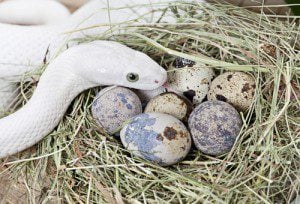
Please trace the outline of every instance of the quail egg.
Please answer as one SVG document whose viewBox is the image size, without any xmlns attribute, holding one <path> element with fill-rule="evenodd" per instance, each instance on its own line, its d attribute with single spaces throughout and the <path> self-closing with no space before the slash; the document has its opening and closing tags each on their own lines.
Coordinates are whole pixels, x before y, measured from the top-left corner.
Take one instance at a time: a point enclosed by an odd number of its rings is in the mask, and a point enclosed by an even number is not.
<svg viewBox="0 0 300 204">
<path fill-rule="evenodd" d="M 214 72 L 213 69 L 205 67 L 205 66 L 186 59 L 181 58 L 177 58 L 173 63 L 171 67 L 168 72 L 168 83 L 167 87 L 169 91 L 175 92 L 186 97 L 190 100 L 196 105 L 202 102 L 206 96 L 208 92 L 211 82 L 214 76 Z"/>
<path fill-rule="evenodd" d="M 223 101 L 229 103 L 234 106 L 237 110 L 241 111 L 245 111 L 249 109 L 253 101 L 256 85 L 255 80 L 252 76 L 242 72 L 227 72 L 220 75 L 213 80 L 211 87 L 208 93 L 208 100 L 218 100 Z"/>
<path fill-rule="evenodd" d="M 108 87 L 99 92 L 95 98 L 92 105 L 92 115 L 96 120 L 100 127 L 102 127 L 107 133 L 112 134 L 117 132 L 125 121 L 141 113 L 142 113 L 142 107 L 141 102 L 137 95 L 132 91 L 126 88 L 120 87 Z"/>
<path fill-rule="evenodd" d="M 166 114 L 158 113 L 145 113 L 137 116 L 132 119 L 132 121 L 123 128 L 120 134 L 121 140 L 125 148 L 131 151 L 135 155 L 142 158 L 150 161 L 159 165 L 164 166 L 172 165 L 180 161 L 185 158 L 189 151 L 191 147 L 191 140 L 190 133 L 181 121 L 174 117 Z"/>
<path fill-rule="evenodd" d="M 234 144 L 238 135 L 241 130 L 242 126 L 242 121 L 239 114 L 234 107 L 227 103 L 220 101 L 208 101 L 201 104 L 195 108 L 190 117 L 188 122 L 192 137 L 197 148 L 204 153 L 210 155 L 216 156 L 221 155 L 230 151 Z"/>
<path fill-rule="evenodd" d="M 154 112 L 165 113 L 173 116 L 182 121 L 187 122 L 189 115 L 191 112 L 193 108 L 193 106 L 191 102 L 185 98 L 174 93 L 170 92 L 168 93 L 164 93 L 157 96 L 152 99 L 147 105 L 144 112 L 147 113 Z"/>
</svg>

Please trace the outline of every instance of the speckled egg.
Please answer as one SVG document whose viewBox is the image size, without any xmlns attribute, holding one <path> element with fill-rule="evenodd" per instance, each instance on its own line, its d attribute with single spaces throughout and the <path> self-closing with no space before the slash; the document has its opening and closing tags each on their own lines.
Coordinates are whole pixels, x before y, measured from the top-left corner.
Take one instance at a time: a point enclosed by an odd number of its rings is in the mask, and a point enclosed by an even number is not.
<svg viewBox="0 0 300 204">
<path fill-rule="evenodd" d="M 161 94 L 166 92 L 167 91 L 165 87 L 162 86 L 158 88 L 153 90 L 134 90 L 137 95 L 138 95 L 142 102 L 142 104 L 146 106 L 149 101 L 153 98 Z"/>
<path fill-rule="evenodd" d="M 141 102 L 137 95 L 132 91 L 126 88 L 120 87 L 108 87 L 99 92 L 95 98 L 92 105 L 92 115 L 96 120 L 100 127 L 102 127 L 106 132 L 110 134 L 114 133 L 121 128 L 122 124 L 129 119 L 141 113 L 142 113 L 142 107 Z"/>
<path fill-rule="evenodd" d="M 213 80 L 210 90 L 208 94 L 208 100 L 218 100 L 223 101 L 229 103 L 234 106 L 237 110 L 241 111 L 245 111 L 249 109 L 253 101 L 256 85 L 255 80 L 252 76 L 242 72 L 227 72 L 220 75 Z"/>
<path fill-rule="evenodd" d="M 164 166 L 172 165 L 184 159 L 188 153 L 191 147 L 191 140 L 190 133 L 181 121 L 174 117 L 166 114 L 158 113 L 145 113 L 137 116 L 133 118 L 131 122 L 122 129 L 121 134 L 121 140 L 125 148 L 131 151 L 135 155 L 142 158 L 150 161 L 159 165 Z"/>
<path fill-rule="evenodd" d="M 181 58 L 177 58 L 173 63 L 169 70 L 168 75 L 168 90 L 175 92 L 186 97 L 194 103 L 192 104 L 197 104 L 201 103 L 206 96 L 208 92 L 211 82 L 214 76 L 214 72 L 213 69 L 205 67 L 205 66 L 186 59 Z"/>
<path fill-rule="evenodd" d="M 240 132 L 242 127 L 242 121 L 239 114 L 234 107 L 227 103 L 220 101 L 208 101 L 201 104 L 195 108 L 190 117 L 188 122 L 192 137 L 197 148 L 204 153 L 210 155 L 217 156 L 229 152 L 234 144 L 236 139 Z"/>
<path fill-rule="evenodd" d="M 193 105 L 190 101 L 183 97 L 171 92 L 167 93 L 164 93 L 157 96 L 150 100 L 150 101 L 147 105 L 144 111 L 146 113 L 154 112 L 165 113 L 173 116 L 182 121 L 187 122 L 189 116 L 193 109 Z"/>
</svg>

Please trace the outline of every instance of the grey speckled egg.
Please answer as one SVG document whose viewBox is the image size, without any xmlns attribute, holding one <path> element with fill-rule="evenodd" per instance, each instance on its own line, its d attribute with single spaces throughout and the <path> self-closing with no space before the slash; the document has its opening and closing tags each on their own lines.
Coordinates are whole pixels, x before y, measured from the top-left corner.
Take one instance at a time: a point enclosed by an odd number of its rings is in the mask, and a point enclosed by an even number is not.
<svg viewBox="0 0 300 204">
<path fill-rule="evenodd" d="M 141 113 L 142 113 L 142 107 L 141 102 L 137 95 L 132 91 L 126 88 L 120 87 L 108 87 L 99 92 L 93 102 L 92 107 L 92 113 L 97 122 L 107 133 L 111 134 L 116 132 L 121 126 L 124 122 L 133 117 Z"/>
<path fill-rule="evenodd" d="M 158 113 L 144 113 L 133 118 L 132 122 L 131 122 L 122 129 L 121 134 L 121 140 L 125 148 L 131 151 L 135 155 L 150 161 L 157 164 L 164 166 L 172 165 L 180 161 L 185 158 L 189 151 L 191 147 L 191 139 L 190 134 L 187 129 L 181 121 L 172 116 L 166 114 Z"/>
<path fill-rule="evenodd" d="M 234 106 L 237 110 L 241 111 L 245 111 L 249 109 L 253 101 L 256 85 L 255 80 L 252 76 L 242 72 L 227 72 L 220 75 L 213 80 L 210 90 L 208 93 L 208 100 L 218 100 L 223 101 L 229 103 Z"/>
<path fill-rule="evenodd" d="M 186 97 L 194 103 L 192 104 L 197 104 L 201 103 L 206 96 L 208 92 L 211 82 L 214 76 L 214 72 L 213 69 L 205 67 L 205 66 L 186 59 L 181 58 L 177 58 L 173 63 L 169 70 L 168 75 L 168 90 L 175 92 Z"/>
<path fill-rule="evenodd" d="M 242 121 L 239 114 L 234 107 L 227 103 L 220 101 L 209 101 L 201 104 L 195 108 L 190 117 L 188 122 L 191 133 L 195 144 L 197 148 L 205 154 L 217 156 L 225 153 L 229 152 L 234 144 L 237 137 L 242 127 Z"/>
<path fill-rule="evenodd" d="M 193 106 L 191 102 L 183 97 L 171 92 L 167 93 L 164 93 L 157 96 L 151 100 L 150 101 L 147 105 L 144 112 L 147 113 L 154 112 L 165 113 L 173 116 L 177 118 L 182 121 L 187 122 L 189 116 L 193 109 Z"/>
</svg>

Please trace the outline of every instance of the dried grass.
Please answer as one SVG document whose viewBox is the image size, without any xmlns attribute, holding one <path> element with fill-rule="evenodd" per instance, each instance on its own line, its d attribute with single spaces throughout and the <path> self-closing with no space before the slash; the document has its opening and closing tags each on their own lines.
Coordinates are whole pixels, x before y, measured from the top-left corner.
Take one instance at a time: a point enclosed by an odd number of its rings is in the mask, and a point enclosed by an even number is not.
<svg viewBox="0 0 300 204">
<path fill-rule="evenodd" d="M 256 98 L 248 114 L 242 115 L 244 120 L 244 128 L 231 152 L 223 156 L 217 158 L 204 155 L 194 149 L 184 161 L 171 167 L 164 168 L 131 156 L 130 152 L 125 151 L 120 142 L 99 129 L 91 117 L 90 105 L 97 90 L 89 90 L 77 97 L 69 109 L 65 117 L 54 131 L 41 142 L 30 150 L 3 161 L 0 175 L 11 185 L 20 184 L 24 194 L 23 202 L 38 203 L 60 202 L 75 203 L 247 203 L 289 203 L 300 191 L 300 98 L 299 94 L 300 80 L 300 28 L 296 18 L 288 17 L 282 19 L 272 18 L 262 13 L 258 14 L 239 8 L 227 5 L 193 4 L 180 4 L 168 8 L 173 11 L 178 21 L 176 24 L 165 24 L 161 23 L 130 26 L 124 28 L 122 34 L 116 35 L 107 34 L 77 40 L 81 43 L 98 39 L 116 40 L 146 53 L 166 67 L 175 57 L 179 56 L 202 62 L 220 72 L 227 70 L 241 70 L 249 72 L 257 78 Z M 36 83 L 24 83 L 24 96 L 30 97 L 35 87 Z M 8 184 L 1 188 L 7 188 Z M 25 103 L 23 98 L 20 102 Z"/>
</svg>

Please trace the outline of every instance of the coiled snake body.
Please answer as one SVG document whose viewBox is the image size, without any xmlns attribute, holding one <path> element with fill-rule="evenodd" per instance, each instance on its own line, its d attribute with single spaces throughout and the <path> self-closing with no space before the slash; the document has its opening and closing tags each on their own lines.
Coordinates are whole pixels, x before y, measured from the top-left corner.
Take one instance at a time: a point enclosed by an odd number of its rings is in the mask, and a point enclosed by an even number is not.
<svg viewBox="0 0 300 204">
<path fill-rule="evenodd" d="M 70 103 L 82 90 L 101 85 L 117 85 L 147 90 L 156 88 L 162 85 L 166 80 L 166 71 L 144 54 L 133 50 L 123 45 L 113 42 L 99 41 L 95 41 L 90 43 L 74 46 L 65 51 L 53 60 L 52 60 L 40 79 L 38 86 L 29 102 L 25 106 L 15 113 L 4 118 L 0 119 L 0 158 L 2 158 L 19 152 L 31 146 L 39 141 L 46 135 L 51 132 L 61 119 Z M 132 12 L 119 12 L 114 20 L 107 16 L 107 5 L 100 0 L 96 0 L 91 2 L 76 13 L 65 23 L 59 25 L 43 26 L 23 26 L 0 24 L 0 87 L 8 86 L 11 80 L 18 81 L 25 72 L 30 71 L 34 69 L 43 62 L 47 49 L 52 56 L 64 41 L 64 37 L 59 36 L 61 33 L 78 25 L 84 27 L 103 22 L 120 22 L 121 19 L 125 21 L 129 19 L 135 18 L 137 14 L 131 15 Z M 102 27 L 86 31 L 78 32 L 70 37 L 76 38 L 104 31 L 108 29 Z M 133 82 L 128 80 L 128 75 L 138 75 L 138 80 Z M 104 5 L 106 12 L 95 12 Z"/>
<path fill-rule="evenodd" d="M 163 0 L 132 0 L 112 1 L 102 0 L 93 0 L 82 7 L 66 20 L 58 24 L 45 25 L 39 26 L 23 26 L 6 24 L 0 23 L 0 110 L 7 110 L 11 102 L 11 96 L 14 89 L 17 89 L 13 82 L 19 82 L 25 73 L 36 69 L 42 64 L 47 54 L 48 59 L 52 58 L 68 39 L 75 39 L 87 36 L 98 34 L 109 31 L 114 24 L 118 23 L 122 24 L 134 19 L 138 19 L 138 22 L 155 22 L 160 16 L 162 12 L 155 12 L 155 16 L 151 11 L 160 7 L 148 3 L 151 2 L 159 2 Z M 17 3 L 36 1 L 44 4 L 43 0 L 21 0 Z M 83 29 L 89 27 L 101 25 L 92 29 Z M 82 30 L 77 32 L 65 33 L 74 30 Z M 131 8 L 126 8 L 127 5 Z M 26 15 L 25 10 L 23 15 Z"/>
</svg>

